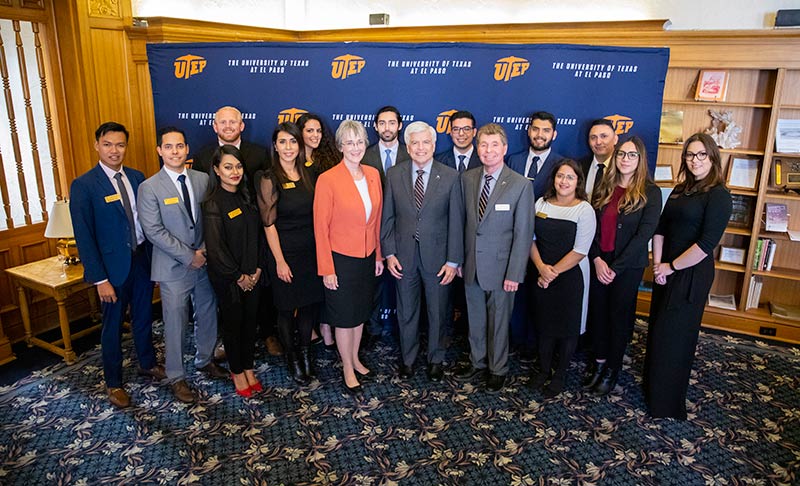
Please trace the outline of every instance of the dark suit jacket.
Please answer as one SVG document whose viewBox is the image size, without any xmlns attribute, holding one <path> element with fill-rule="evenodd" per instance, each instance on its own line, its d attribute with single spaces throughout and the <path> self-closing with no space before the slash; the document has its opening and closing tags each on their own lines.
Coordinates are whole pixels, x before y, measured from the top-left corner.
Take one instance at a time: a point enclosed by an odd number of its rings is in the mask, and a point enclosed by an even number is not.
<svg viewBox="0 0 800 486">
<path fill-rule="evenodd" d="M 608 265 L 617 273 L 627 269 L 639 269 L 647 267 L 649 263 L 648 244 L 656 230 L 658 223 L 662 206 L 661 191 L 655 183 L 648 182 L 645 191 L 647 201 L 644 207 L 629 214 L 619 213 L 617 217 L 615 244 L 613 259 Z M 597 217 L 597 230 L 589 252 L 590 263 L 595 257 L 600 256 L 600 220 L 602 213 L 602 208 L 596 211 Z"/>
<path fill-rule="evenodd" d="M 526 178 L 504 166 L 489 198 L 483 219 L 478 219 L 478 206 L 483 184 L 483 170 L 477 169 L 465 171 L 461 176 L 462 191 L 465 203 L 465 262 L 463 268 L 463 276 L 465 284 L 472 285 L 477 281 L 482 289 L 486 291 L 503 290 L 503 280 L 523 282 L 533 239 L 534 209 L 533 187 Z"/>
<path fill-rule="evenodd" d="M 549 154 L 535 178 L 530 179 L 533 184 L 534 190 L 534 194 L 535 200 L 543 196 L 547 189 L 547 182 L 554 166 L 560 160 L 564 158 L 562 156 L 551 149 Z M 516 172 L 524 176 L 525 167 L 529 153 L 529 149 L 510 155 L 508 158 L 507 165 Z"/>
<path fill-rule="evenodd" d="M 583 172 L 585 179 L 588 175 L 588 171 L 593 160 L 594 160 L 594 156 L 591 152 L 589 155 L 578 160 L 578 162 Z"/>
<path fill-rule="evenodd" d="M 247 186 L 250 191 L 251 200 L 255 201 L 254 182 L 255 171 L 261 170 L 269 168 L 271 165 L 267 149 L 263 146 L 242 140 L 240 147 L 240 151 L 244 160 L 243 163 L 247 179 Z M 220 145 L 216 141 L 215 143 L 204 147 L 194 155 L 192 163 L 192 169 L 206 173 L 210 175 L 209 171 L 211 167 L 214 153 Z"/>
<path fill-rule="evenodd" d="M 129 235 L 131 230 L 121 199 L 115 197 L 119 194 L 99 164 L 73 181 L 70 190 L 70 210 L 75 238 L 84 268 L 84 280 L 91 283 L 107 280 L 115 287 L 122 285 L 128 276 L 131 265 L 132 248 Z M 143 172 L 122 166 L 135 195 L 139 186 L 144 180 Z M 115 200 L 107 201 L 107 196 L 112 196 Z"/>
<path fill-rule="evenodd" d="M 385 185 L 385 180 L 386 176 L 384 170 L 383 165 L 385 158 L 385 154 L 381 153 L 379 143 L 375 143 L 367 148 L 364 156 L 362 160 L 362 163 L 376 168 L 379 172 L 382 185 Z M 399 164 L 401 162 L 411 160 L 405 144 L 399 141 L 399 145 L 395 165 Z"/>
<path fill-rule="evenodd" d="M 449 167 L 457 170 L 456 160 L 452 146 L 449 149 L 434 156 L 434 159 Z M 477 153 L 477 148 L 474 148 L 467 164 L 466 170 L 481 166 L 481 162 Z"/>
<path fill-rule="evenodd" d="M 429 178 L 422 205 L 418 214 L 414 199 L 413 178 L 417 167 L 410 161 L 401 162 L 388 170 L 384 192 L 384 203 L 381 227 L 381 247 L 384 255 L 396 255 L 404 271 L 414 271 L 415 233 L 419 230 L 419 245 L 422 268 L 425 272 L 436 273 L 447 261 L 461 265 L 463 261 L 463 221 L 464 217 L 463 202 L 458 172 L 434 160 L 431 166 Z"/>
</svg>

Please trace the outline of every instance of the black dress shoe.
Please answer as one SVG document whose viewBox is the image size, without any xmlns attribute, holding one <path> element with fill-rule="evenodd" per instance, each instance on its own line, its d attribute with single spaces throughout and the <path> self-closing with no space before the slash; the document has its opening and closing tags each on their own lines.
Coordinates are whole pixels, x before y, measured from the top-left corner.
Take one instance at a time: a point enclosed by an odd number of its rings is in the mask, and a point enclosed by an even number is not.
<svg viewBox="0 0 800 486">
<path fill-rule="evenodd" d="M 363 383 L 373 381 L 374 373 L 370 371 L 370 372 L 366 373 L 362 373 L 358 370 L 354 369 L 355 374 L 359 381 Z"/>
<path fill-rule="evenodd" d="M 428 365 L 427 373 L 428 377 L 431 382 L 440 382 L 443 377 L 443 371 L 441 363 L 432 363 Z"/>
<path fill-rule="evenodd" d="M 545 372 L 538 372 L 540 373 L 533 374 L 529 383 L 529 386 L 533 389 L 540 389 L 544 384 L 548 380 L 549 374 Z"/>
<path fill-rule="evenodd" d="M 544 388 L 543 392 L 544 398 L 553 398 L 560 394 L 563 391 L 565 383 L 563 378 L 554 377 L 548 385 Z"/>
<path fill-rule="evenodd" d="M 217 364 L 212 361 L 197 370 L 200 371 L 208 375 L 213 378 L 227 378 L 229 375 L 229 371 Z"/>
<path fill-rule="evenodd" d="M 347 394 L 356 398 L 363 398 L 363 389 L 361 385 L 357 385 L 353 387 L 348 386 L 344 381 L 343 386 Z"/>
<path fill-rule="evenodd" d="M 607 395 L 616 385 L 619 373 L 619 369 L 612 369 L 606 368 L 605 371 L 593 389 L 593 392 L 601 396 Z"/>
<path fill-rule="evenodd" d="M 457 381 L 464 382 L 470 381 L 486 372 L 486 369 L 481 369 L 475 368 L 471 365 L 466 365 L 456 369 L 454 373 L 454 377 Z"/>
<path fill-rule="evenodd" d="M 499 375 L 489 374 L 485 386 L 485 391 L 492 394 L 497 393 L 502 389 L 505 383 L 505 375 Z"/>
<path fill-rule="evenodd" d="M 401 364 L 399 368 L 398 373 L 399 378 L 406 380 L 411 378 L 414 374 L 414 371 L 412 366 L 404 365 L 406 364 Z"/>
<path fill-rule="evenodd" d="M 596 360 L 592 360 L 587 366 L 584 375 L 584 379 L 582 382 L 582 387 L 585 391 L 595 387 L 606 369 L 606 362 L 598 363 Z"/>
</svg>

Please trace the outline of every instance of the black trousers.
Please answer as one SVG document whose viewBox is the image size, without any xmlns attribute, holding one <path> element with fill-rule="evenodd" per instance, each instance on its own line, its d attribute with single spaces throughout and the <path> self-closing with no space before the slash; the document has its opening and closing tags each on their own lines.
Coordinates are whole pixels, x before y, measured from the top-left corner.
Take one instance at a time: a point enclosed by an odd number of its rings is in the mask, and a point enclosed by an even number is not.
<svg viewBox="0 0 800 486">
<path fill-rule="evenodd" d="M 599 282 L 593 271 L 590 285 L 589 308 L 589 322 L 592 338 L 592 352 L 595 359 L 606 359 L 609 369 L 621 369 L 623 357 L 630 341 L 634 327 L 638 289 L 644 270 L 643 268 L 624 270 L 617 274 L 611 284 L 605 285 Z M 606 257 L 600 256 L 607 262 Z"/>
<path fill-rule="evenodd" d="M 222 336 L 228 362 L 232 373 L 237 374 L 242 373 L 245 369 L 254 369 L 254 354 L 256 335 L 256 321 L 262 287 L 257 285 L 249 292 L 243 292 L 234 282 L 224 291 L 217 291 L 220 322 L 222 329 Z"/>
<path fill-rule="evenodd" d="M 311 333 L 313 325 L 317 321 L 319 312 L 319 304 L 311 304 L 292 310 L 278 311 L 277 321 L 278 329 L 282 344 L 287 353 L 292 352 L 296 346 L 306 347 L 311 344 Z"/>
</svg>

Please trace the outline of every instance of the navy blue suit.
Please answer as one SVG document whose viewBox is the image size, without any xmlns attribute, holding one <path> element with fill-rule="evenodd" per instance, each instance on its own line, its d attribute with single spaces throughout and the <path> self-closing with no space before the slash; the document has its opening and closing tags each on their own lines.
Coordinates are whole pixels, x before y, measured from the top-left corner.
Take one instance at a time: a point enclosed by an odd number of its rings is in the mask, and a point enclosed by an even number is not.
<svg viewBox="0 0 800 486">
<path fill-rule="evenodd" d="M 152 343 L 152 306 L 153 284 L 150 280 L 150 258 L 151 246 L 146 240 L 137 248 L 131 248 L 130 234 L 131 230 L 122 202 L 116 189 L 99 164 L 72 182 L 70 194 L 70 211 L 77 245 L 84 268 L 84 278 L 87 282 L 96 283 L 107 279 L 114 288 L 117 298 L 116 303 L 102 302 L 103 323 L 101 340 L 105 381 L 108 388 L 118 388 L 122 386 L 121 326 L 127 307 L 131 305 L 133 337 L 140 366 L 145 369 L 153 368 L 157 364 Z M 135 195 L 144 176 L 140 171 L 122 167 Z"/>
<path fill-rule="evenodd" d="M 434 156 L 435 160 L 456 170 L 458 170 L 453 149 L 451 146 L 449 149 Z M 469 159 L 465 161 L 467 164 L 466 170 L 481 166 L 481 162 L 478 156 L 476 147 L 473 151 Z"/>
<path fill-rule="evenodd" d="M 537 200 L 544 195 L 547 189 L 546 185 L 553 168 L 557 161 L 563 159 L 563 156 L 551 150 L 549 154 L 535 178 L 530 178 L 534 186 L 534 195 Z M 522 151 L 512 154 L 508 157 L 507 164 L 511 169 L 520 174 L 525 175 L 525 168 L 529 154 L 529 148 Z"/>
</svg>

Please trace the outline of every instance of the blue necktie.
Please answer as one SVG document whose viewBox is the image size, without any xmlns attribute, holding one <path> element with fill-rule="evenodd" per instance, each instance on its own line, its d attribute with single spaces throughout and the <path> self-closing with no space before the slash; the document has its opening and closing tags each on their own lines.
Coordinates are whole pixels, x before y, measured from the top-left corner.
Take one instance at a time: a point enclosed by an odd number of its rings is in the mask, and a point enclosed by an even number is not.
<svg viewBox="0 0 800 486">
<path fill-rule="evenodd" d="M 138 245 L 137 242 L 137 237 L 131 202 L 125 185 L 122 179 L 122 172 L 117 172 L 114 176 L 119 190 L 124 210 L 130 229 L 130 238 L 131 250 L 135 251 Z"/>
<path fill-rule="evenodd" d="M 391 149 L 385 149 L 386 157 L 385 156 L 384 167 L 384 173 L 388 172 L 389 168 L 393 167 L 392 166 L 391 151 Z"/>
<path fill-rule="evenodd" d="M 466 157 L 466 155 L 459 155 L 458 158 L 459 158 L 459 162 L 457 170 L 461 173 L 462 172 L 465 170 L 465 165 L 464 161 Z"/>
<path fill-rule="evenodd" d="M 177 179 L 180 183 L 182 192 L 183 202 L 191 221 L 194 222 L 192 211 L 192 207 L 191 203 L 190 196 L 186 182 L 186 175 L 180 174 Z"/>
</svg>

